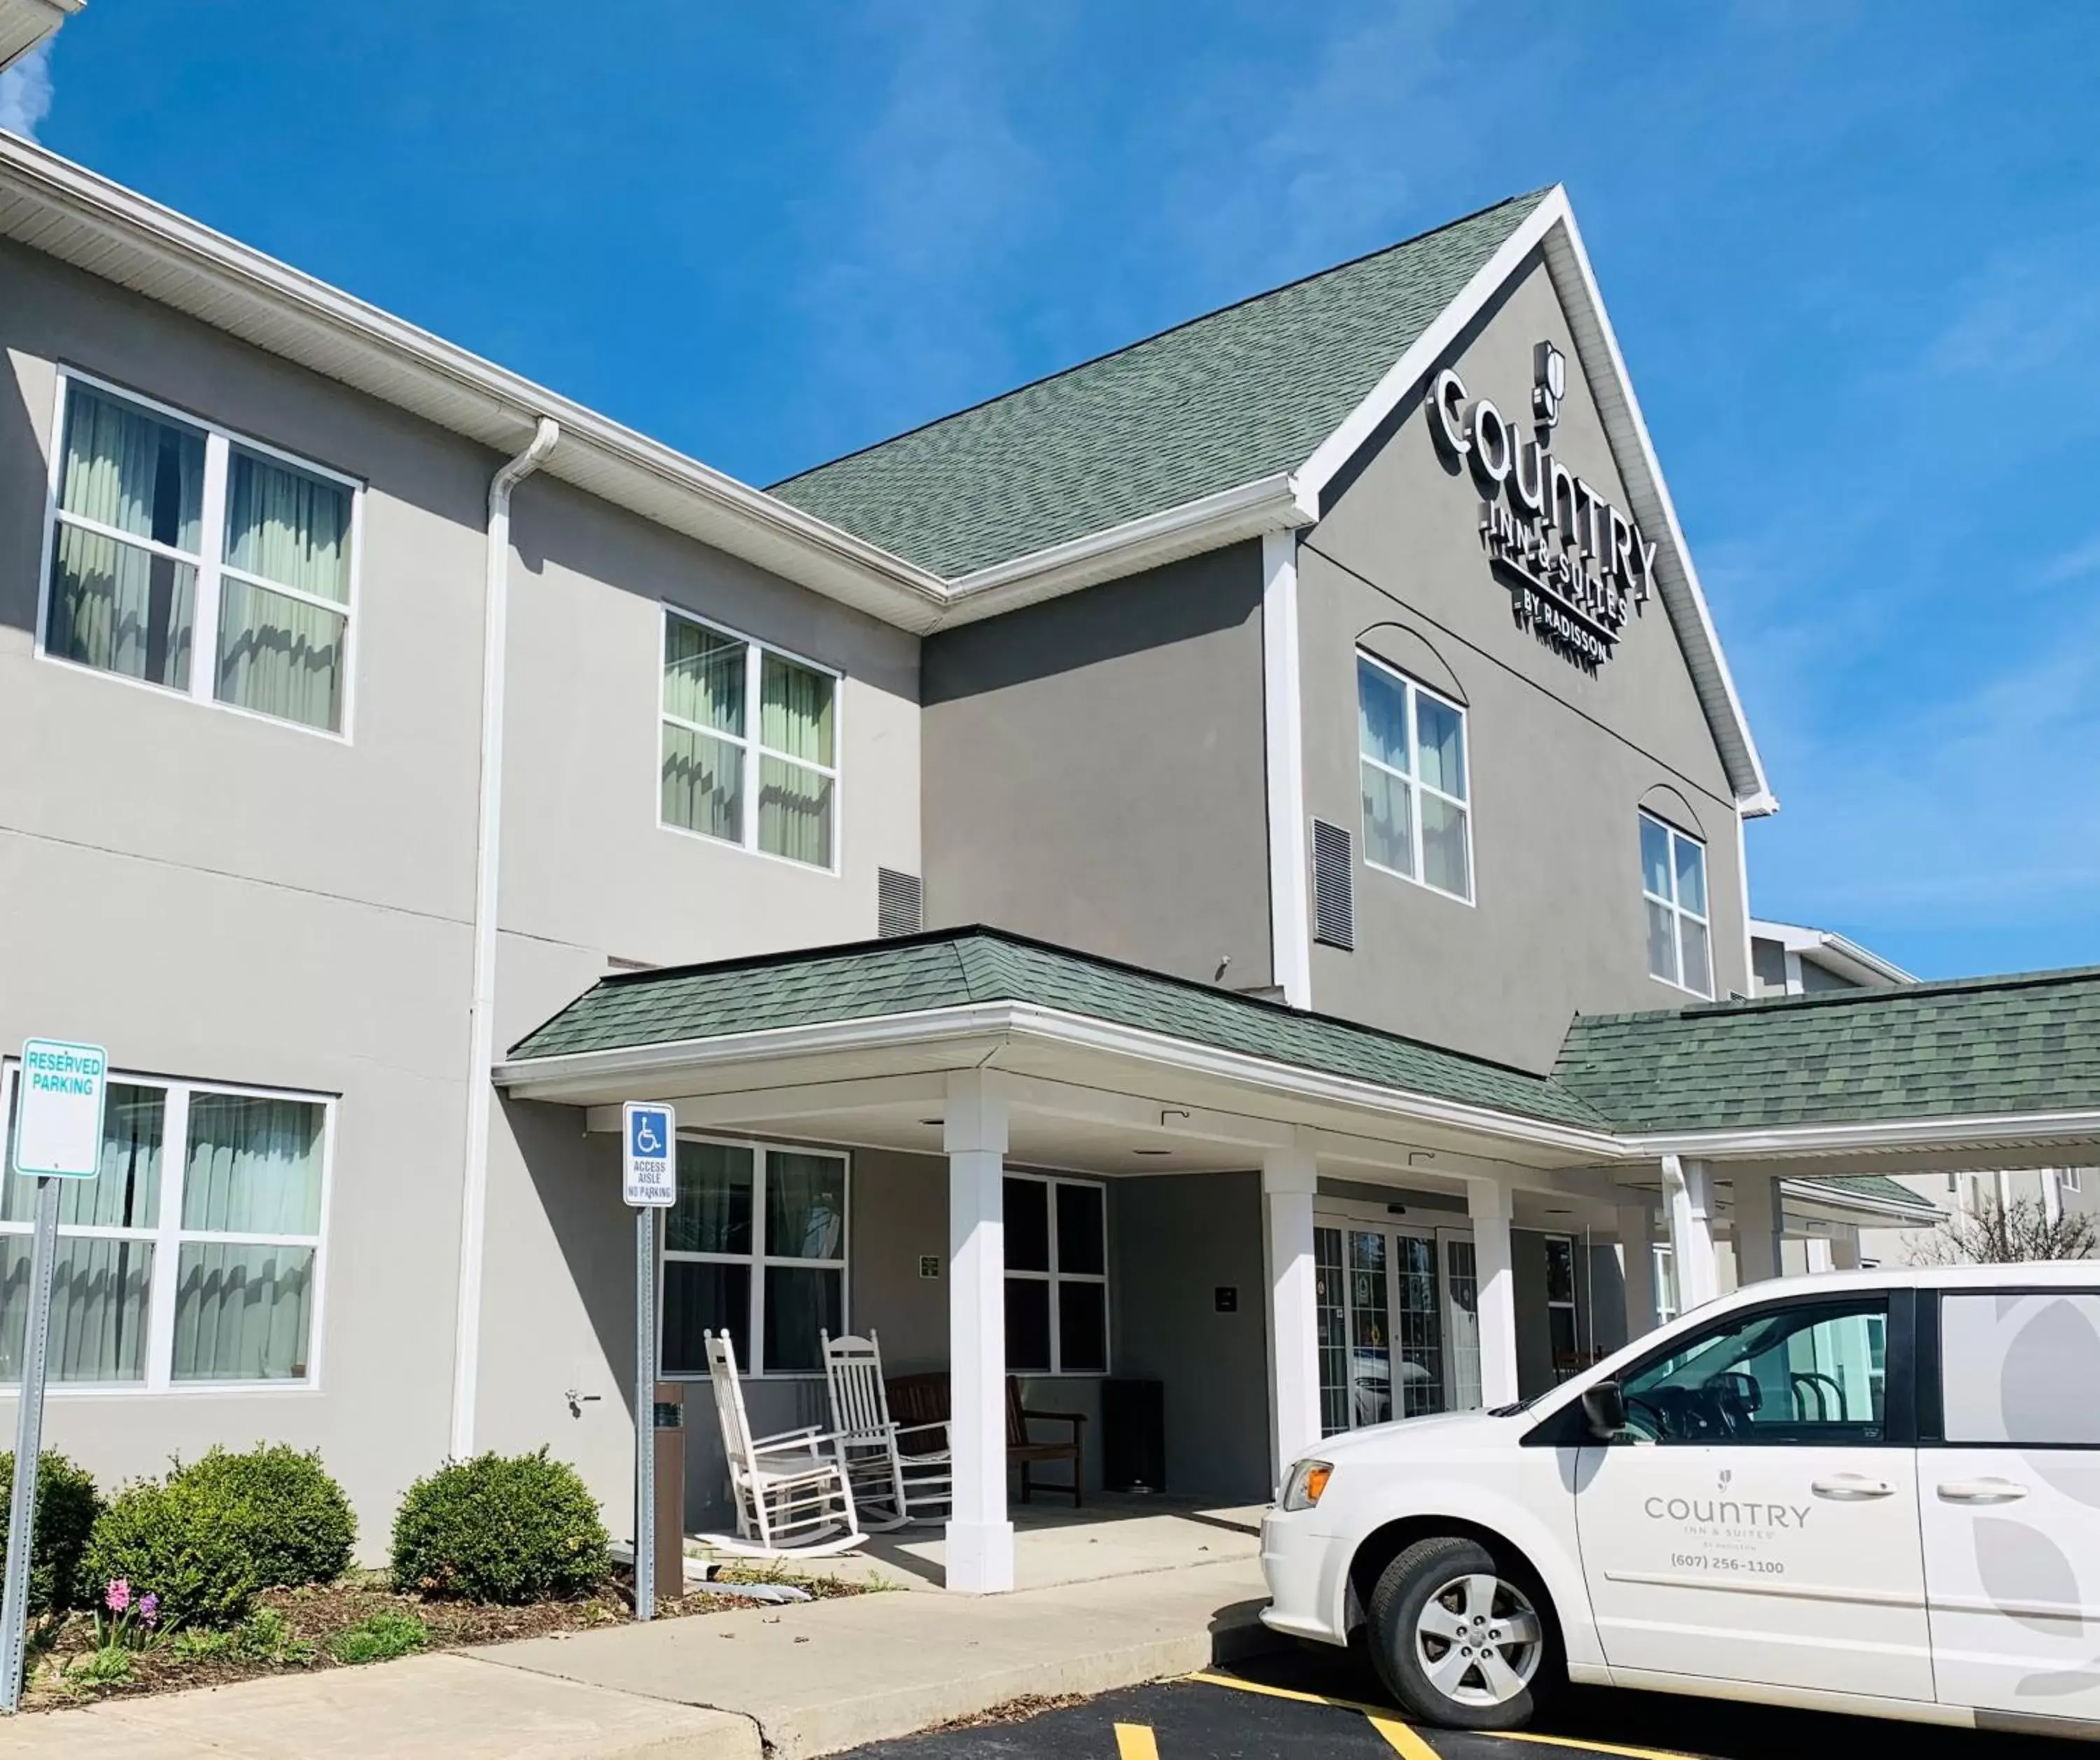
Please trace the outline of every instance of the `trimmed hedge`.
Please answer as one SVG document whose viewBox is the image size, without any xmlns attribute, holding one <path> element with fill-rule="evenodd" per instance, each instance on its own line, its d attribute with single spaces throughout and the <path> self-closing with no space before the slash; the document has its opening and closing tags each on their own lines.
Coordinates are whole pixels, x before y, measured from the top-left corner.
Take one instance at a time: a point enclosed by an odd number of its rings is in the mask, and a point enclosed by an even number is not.
<svg viewBox="0 0 2100 1760">
<path fill-rule="evenodd" d="M 545 1449 L 512 1458 L 490 1453 L 447 1465 L 411 1487 L 395 1518 L 391 1564 L 396 1589 L 429 1595 L 510 1603 L 579 1595 L 599 1584 L 609 1571 L 608 1537 L 596 1502 L 572 1467 L 550 1460 Z"/>
<path fill-rule="evenodd" d="M 80 1567 L 102 1503 L 92 1476 L 56 1450 L 45 1450 L 40 1454 L 32 1531 L 29 1608 L 32 1614 L 64 1610 L 86 1596 Z M 11 1450 L 0 1454 L 0 1568 L 4 1568 L 7 1542 L 6 1512 L 12 1503 L 15 1456 Z"/>
<path fill-rule="evenodd" d="M 258 1447 L 238 1455 L 215 1448 L 191 1466 L 176 1465 L 162 1481 L 141 1481 L 124 1488 L 96 1523 L 86 1552 L 84 1587 L 96 1596 L 108 1580 L 126 1578 L 138 1592 L 153 1591 L 160 1597 L 162 1621 L 210 1626 L 232 1625 L 245 1617 L 258 1589 L 333 1581 L 349 1564 L 355 1524 L 346 1497 L 315 1458 L 283 1445 Z"/>
</svg>

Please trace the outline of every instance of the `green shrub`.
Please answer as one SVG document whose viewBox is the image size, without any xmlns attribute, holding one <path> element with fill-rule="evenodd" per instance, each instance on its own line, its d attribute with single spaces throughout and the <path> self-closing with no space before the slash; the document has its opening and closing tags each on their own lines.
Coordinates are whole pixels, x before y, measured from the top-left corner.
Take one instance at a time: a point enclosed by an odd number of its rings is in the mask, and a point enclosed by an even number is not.
<svg viewBox="0 0 2100 1760">
<path fill-rule="evenodd" d="M 316 1453 L 301 1453 L 289 1445 L 259 1445 L 246 1453 L 234 1453 L 216 1448 L 174 1475 L 190 1490 L 226 1512 L 223 1519 L 240 1526 L 252 1559 L 256 1587 L 295 1587 L 335 1581 L 350 1565 L 357 1532 L 354 1515 L 342 1488 L 324 1471 Z"/>
<path fill-rule="evenodd" d="M 82 1655 L 65 1665 L 60 1678 L 63 1685 L 76 1687 L 94 1687 L 123 1684 L 130 1680 L 132 1670 L 132 1653 L 120 1646 L 110 1646 Z"/>
<path fill-rule="evenodd" d="M 239 1454 L 214 1448 L 194 1463 L 174 1466 L 164 1480 L 140 1482 L 125 1488 L 95 1524 L 84 1564 L 83 1593 L 96 1599 L 110 1580 L 126 1578 L 135 1592 L 158 1594 L 163 1624 L 227 1625 L 245 1617 L 257 1590 L 332 1581 L 348 1565 L 355 1538 L 355 1520 L 344 1493 L 314 1457 L 282 1445 L 261 1446 Z"/>
<path fill-rule="evenodd" d="M 579 1595 L 598 1584 L 608 1571 L 608 1539 L 596 1503 L 572 1467 L 550 1460 L 545 1448 L 534 1453 L 506 1458 L 492 1453 L 450 1463 L 411 1487 L 395 1518 L 391 1563 L 396 1588 L 433 1595 L 511 1603 Z"/>
<path fill-rule="evenodd" d="M 382 1612 L 338 1634 L 330 1644 L 331 1652 L 340 1664 L 355 1665 L 392 1659 L 426 1648 L 430 1639 L 430 1628 L 421 1619 L 399 1612 Z"/>
<path fill-rule="evenodd" d="M 173 1655 L 183 1662 L 253 1661 L 304 1666 L 314 1659 L 314 1645 L 297 1637 L 280 1611 L 266 1605 L 255 1609 L 238 1625 L 227 1630 L 194 1626 L 174 1633 L 169 1644 Z"/>
<path fill-rule="evenodd" d="M 29 1609 L 32 1614 L 64 1609 L 82 1599 L 80 1564 L 102 1503 L 91 1475 L 55 1449 L 40 1454 L 32 1537 Z M 5 1566 L 7 1511 L 11 1505 L 15 1457 L 11 1451 L 0 1454 L 0 1566 Z"/>
<path fill-rule="evenodd" d="M 178 1471 L 165 1481 L 141 1481 L 123 1488 L 95 1523 L 84 1564 L 85 1584 L 99 1597 L 107 1581 L 127 1579 L 135 1592 L 157 1594 L 162 1624 L 227 1625 L 245 1615 L 258 1585 L 242 1524 L 227 1521 L 225 1503 L 188 1485 Z"/>
</svg>

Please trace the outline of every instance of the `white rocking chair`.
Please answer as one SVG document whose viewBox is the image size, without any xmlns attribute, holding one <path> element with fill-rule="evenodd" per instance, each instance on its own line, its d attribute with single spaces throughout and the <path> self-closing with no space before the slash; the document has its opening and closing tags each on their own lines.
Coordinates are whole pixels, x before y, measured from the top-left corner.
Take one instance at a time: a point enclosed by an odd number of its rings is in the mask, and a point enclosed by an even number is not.
<svg viewBox="0 0 2100 1760">
<path fill-rule="evenodd" d="M 876 1334 L 871 1330 L 867 1338 L 821 1335 L 832 1422 L 857 1499 L 871 1532 L 943 1520 L 950 1511 L 952 1496 L 952 1458 L 946 1422 L 899 1427 L 890 1417 Z M 920 1449 L 907 1453 L 902 1438 L 923 1439 Z"/>
<path fill-rule="evenodd" d="M 761 1439 L 752 1437 L 730 1335 L 708 1331 L 704 1340 L 736 1511 L 738 1535 L 698 1537 L 713 1550 L 752 1556 L 827 1556 L 850 1550 L 863 1543 L 840 1436 L 814 1427 Z"/>
</svg>

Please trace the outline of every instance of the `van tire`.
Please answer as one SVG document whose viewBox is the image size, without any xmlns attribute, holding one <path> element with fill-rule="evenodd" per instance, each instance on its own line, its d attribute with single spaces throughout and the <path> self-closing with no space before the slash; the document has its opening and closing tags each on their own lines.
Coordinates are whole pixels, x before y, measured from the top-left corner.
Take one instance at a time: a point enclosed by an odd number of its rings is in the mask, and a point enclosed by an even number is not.
<svg viewBox="0 0 2100 1760">
<path fill-rule="evenodd" d="M 1517 1729 L 1527 1723 L 1562 1675 L 1559 1639 L 1546 1596 L 1530 1572 L 1497 1559 L 1479 1541 L 1445 1534 L 1416 1541 L 1392 1559 L 1379 1578 L 1368 1608 L 1369 1648 L 1379 1678 L 1409 1716 L 1434 1727 L 1485 1731 Z M 1496 1648 L 1508 1673 L 1523 1677 L 1523 1686 L 1497 1700 L 1485 1671 L 1469 1672 L 1461 1678 L 1458 1697 L 1438 1685 L 1425 1665 L 1424 1625 L 1450 1622 L 1452 1604 L 1467 1607 L 1463 1579 L 1496 1578 L 1491 1610 L 1480 1616 L 1519 1621 L 1528 1614 L 1536 1634 L 1533 1648 Z M 1432 1611 L 1432 1600 L 1439 1599 L 1443 1614 Z M 1489 1606 L 1484 1595 L 1469 1604 Z"/>
</svg>

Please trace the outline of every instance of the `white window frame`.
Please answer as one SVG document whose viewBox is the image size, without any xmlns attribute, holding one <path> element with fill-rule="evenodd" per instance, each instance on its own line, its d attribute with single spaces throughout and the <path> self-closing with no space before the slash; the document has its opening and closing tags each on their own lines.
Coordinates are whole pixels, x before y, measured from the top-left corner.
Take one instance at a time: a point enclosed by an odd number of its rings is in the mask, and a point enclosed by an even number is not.
<svg viewBox="0 0 2100 1760">
<path fill-rule="evenodd" d="M 1673 1247 L 1665 1242 L 1650 1244 L 1652 1292 L 1656 1326 L 1668 1325 L 1679 1316 Z"/>
<path fill-rule="evenodd" d="M 337 1096 L 304 1091 L 177 1078 L 112 1069 L 107 1079 L 112 1083 L 159 1090 L 164 1096 L 158 1215 L 151 1227 L 61 1226 L 60 1237 L 135 1241 L 152 1246 L 152 1271 L 148 1292 L 144 1375 L 139 1382 L 49 1382 L 48 1397 L 99 1397 L 266 1396 L 312 1392 L 322 1388 L 329 1230 L 334 1165 Z M 183 1188 L 188 1167 L 189 1102 L 197 1093 L 317 1105 L 323 1112 L 319 1230 L 311 1236 L 184 1229 L 182 1224 Z M 181 1246 L 188 1243 L 311 1248 L 314 1255 L 311 1325 L 307 1352 L 307 1374 L 298 1378 L 210 1380 L 174 1378 L 172 1371 Z M 14 1114 L 19 1059 L 0 1065 L 0 1143 Z M 30 1237 L 33 1223 L 0 1220 L 0 1237 Z M 13 1397 L 14 1383 L 0 1384 L 0 1397 Z"/>
<path fill-rule="evenodd" d="M 1579 1356 L 1586 1349 L 1582 1334 L 1578 1297 L 1581 1285 L 1574 1237 L 1563 1233 L 1547 1233 L 1543 1236 L 1548 1255 L 1546 1305 L 1549 1315 L 1548 1346 L 1551 1343 L 1551 1315 L 1556 1308 L 1568 1311 L 1573 1353 Z M 1551 1256 L 1552 1245 L 1557 1242 L 1566 1247 L 1569 1273 L 1570 1296 L 1564 1300 L 1551 1296 Z"/>
<path fill-rule="evenodd" d="M 840 669 L 781 646 L 766 642 L 685 607 L 663 600 L 656 650 L 656 718 L 658 757 L 655 785 L 656 823 L 660 829 L 783 864 L 801 872 L 838 876 L 842 872 L 844 819 L 842 770 L 845 749 L 845 674 Z M 673 715 L 663 704 L 664 655 L 672 620 L 681 620 L 745 646 L 745 732 L 735 735 Z M 740 752 L 742 817 L 739 838 L 732 840 L 670 822 L 664 817 L 662 777 L 665 729 L 671 725 L 739 748 Z M 761 761 L 767 756 L 828 778 L 832 786 L 832 862 L 826 867 L 764 849 L 758 845 Z M 763 747 L 761 730 L 763 661 L 765 655 L 825 675 L 833 681 L 833 763 L 828 766 Z"/>
<path fill-rule="evenodd" d="M 1114 1338 L 1108 1268 L 1110 1264 L 1107 1185 L 1105 1181 L 1008 1168 L 1004 1179 L 1045 1185 L 1048 1270 L 1030 1270 L 1006 1266 L 1006 1279 L 1048 1283 L 1048 1322 L 1051 1367 L 1047 1370 L 1017 1369 L 1012 1373 L 1031 1378 L 1100 1379 L 1114 1373 Z M 1068 1272 L 1061 1270 L 1056 1187 L 1084 1186 L 1098 1191 L 1101 1200 L 1101 1262 L 1104 1268 L 1101 1273 Z M 1065 1370 L 1062 1364 L 1060 1286 L 1066 1281 L 1101 1286 L 1103 1292 L 1104 1362 L 1102 1369 Z"/>
<path fill-rule="evenodd" d="M 1414 871 L 1409 874 L 1371 859 L 1368 825 L 1360 826 L 1359 836 L 1367 868 L 1405 880 L 1440 897 L 1473 906 L 1477 890 L 1472 823 L 1470 721 L 1467 706 L 1420 682 L 1367 650 L 1357 648 L 1355 655 L 1402 687 L 1410 770 L 1403 772 L 1364 752 L 1360 733 L 1358 752 L 1361 793 L 1361 766 L 1366 765 L 1401 783 L 1409 792 L 1410 856 Z M 1419 744 L 1414 697 L 1424 695 L 1458 715 L 1461 733 L 1461 767 L 1465 793 L 1462 799 L 1420 779 Z M 1423 826 L 1418 797 L 1424 792 L 1458 809 L 1463 825 L 1467 891 L 1454 893 L 1426 879 L 1423 846 Z M 1360 683 L 1357 686 L 1359 720 L 1361 713 Z"/>
<path fill-rule="evenodd" d="M 823 1379 L 823 1370 L 774 1371 L 760 1367 L 765 1364 L 765 1273 L 770 1268 L 837 1270 L 840 1276 L 840 1324 L 843 1334 L 852 1332 L 852 1252 L 853 1161 L 852 1152 L 828 1146 L 679 1131 L 677 1140 L 748 1150 L 752 1153 L 752 1250 L 748 1255 L 672 1249 L 660 1243 L 657 1256 L 657 1345 L 660 1364 L 665 1321 L 664 1269 L 671 1262 L 743 1266 L 750 1271 L 748 1327 L 740 1341 L 750 1360 L 738 1365 L 745 1380 L 803 1382 Z M 844 1171 L 841 1256 L 836 1259 L 814 1259 L 767 1252 L 765 1190 L 772 1153 L 820 1157 L 840 1162 Z M 704 1367 L 663 1374 L 663 1379 L 683 1382 L 704 1382 L 709 1375 Z"/>
<path fill-rule="evenodd" d="M 1718 960 L 1711 920 L 1711 880 L 1705 841 L 1683 831 L 1661 816 L 1642 809 L 1638 811 L 1639 822 L 1656 825 L 1668 837 L 1667 896 L 1649 889 L 1644 860 L 1640 864 L 1643 900 L 1665 906 L 1671 914 L 1671 943 L 1676 973 L 1674 976 L 1648 970 L 1652 979 L 1709 1002 L 1715 999 Z M 1708 899 L 1708 914 L 1702 915 L 1678 902 L 1677 853 L 1680 843 L 1698 850 L 1702 885 Z M 1701 925 L 1706 933 L 1709 988 L 1701 990 L 1683 982 L 1683 924 L 1687 920 Z M 1646 920 L 1643 923 L 1643 942 L 1647 941 Z"/>
<path fill-rule="evenodd" d="M 262 723 L 348 744 L 352 743 L 365 485 L 356 479 L 115 382 L 62 364 L 57 369 L 39 578 L 35 651 L 38 657 L 73 670 Z M 61 523 L 196 567 L 197 574 L 188 684 L 186 689 L 130 676 L 51 652 L 47 645 L 54 555 Z M 60 508 L 65 453 L 66 420 L 72 387 L 76 385 L 201 434 L 206 445 L 200 514 L 200 553 L 194 556 Z M 341 727 L 332 730 L 225 701 L 215 695 L 222 580 L 227 579 L 337 614 L 343 619 Z M 227 493 L 232 450 L 236 448 L 345 488 L 351 496 L 349 577 L 346 599 L 338 602 L 293 589 L 237 568 L 224 561 Z"/>
</svg>

